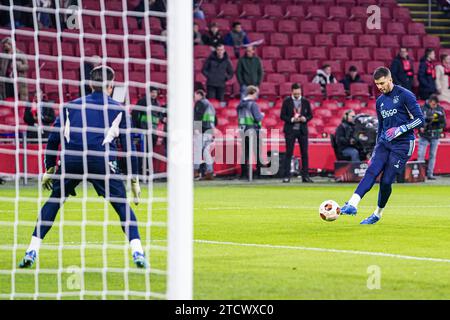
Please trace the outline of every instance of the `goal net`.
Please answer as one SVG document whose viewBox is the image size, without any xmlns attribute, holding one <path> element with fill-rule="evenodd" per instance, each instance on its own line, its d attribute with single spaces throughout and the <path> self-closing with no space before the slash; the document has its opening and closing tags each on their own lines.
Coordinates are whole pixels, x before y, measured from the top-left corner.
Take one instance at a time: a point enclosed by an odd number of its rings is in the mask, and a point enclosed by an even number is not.
<svg viewBox="0 0 450 320">
<path fill-rule="evenodd" d="M 192 118 L 193 67 L 192 59 L 192 2 L 181 0 L 154 1 L 126 0 L 68 0 L 56 1 L 34 0 L 19 5 L 11 0 L 8 5 L 1 4 L 0 53 L 0 299 L 192 299 Z M 38 253 L 31 266 L 23 266 L 25 253 L 32 249 Z M 134 253 L 142 251 L 146 267 L 138 264 Z M 54 223 L 48 216 L 57 211 Z M 136 204 L 138 190 L 140 186 L 140 202 Z M 44 188 L 49 180 L 53 190 Z"/>
</svg>

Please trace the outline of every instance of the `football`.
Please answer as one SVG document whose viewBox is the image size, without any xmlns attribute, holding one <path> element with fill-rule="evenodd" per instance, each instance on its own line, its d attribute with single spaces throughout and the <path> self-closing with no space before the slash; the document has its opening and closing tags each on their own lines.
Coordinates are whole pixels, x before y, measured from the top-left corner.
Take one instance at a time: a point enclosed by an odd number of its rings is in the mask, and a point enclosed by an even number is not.
<svg viewBox="0 0 450 320">
<path fill-rule="evenodd" d="M 326 200 L 320 205 L 319 210 L 319 214 L 322 220 L 327 221 L 334 221 L 339 217 L 340 213 L 340 208 L 338 204 L 338 203 L 333 200 Z"/>
</svg>

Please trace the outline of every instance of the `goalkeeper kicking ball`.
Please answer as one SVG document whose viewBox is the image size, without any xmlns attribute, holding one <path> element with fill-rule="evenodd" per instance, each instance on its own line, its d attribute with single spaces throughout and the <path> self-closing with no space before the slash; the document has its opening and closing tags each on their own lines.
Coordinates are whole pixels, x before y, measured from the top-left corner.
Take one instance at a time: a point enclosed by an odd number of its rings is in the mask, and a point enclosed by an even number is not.
<svg viewBox="0 0 450 320">
<path fill-rule="evenodd" d="M 339 217 L 340 213 L 340 208 L 337 202 L 336 202 L 332 200 L 326 200 L 320 205 L 319 210 L 319 214 L 321 218 L 325 221 L 334 221 Z"/>
</svg>

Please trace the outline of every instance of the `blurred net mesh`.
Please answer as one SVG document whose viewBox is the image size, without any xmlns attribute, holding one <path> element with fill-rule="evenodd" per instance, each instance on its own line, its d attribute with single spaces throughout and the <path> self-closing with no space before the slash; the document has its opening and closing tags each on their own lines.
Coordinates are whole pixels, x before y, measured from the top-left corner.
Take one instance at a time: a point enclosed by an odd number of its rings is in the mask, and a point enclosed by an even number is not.
<svg viewBox="0 0 450 320">
<path fill-rule="evenodd" d="M 0 180 L 4 183 L 0 188 L 0 284 L 0 299 L 35 298 L 104 299 L 113 298 L 166 298 L 166 237 L 167 207 L 165 186 L 153 186 L 155 179 L 166 179 L 166 132 L 166 39 L 165 34 L 166 12 L 150 10 L 149 1 L 15 1 L 11 0 L 8 5 L 0 5 L 2 50 L 0 56 Z M 43 160 L 48 134 L 53 131 L 64 132 L 51 126 L 69 101 L 89 94 L 89 71 L 96 65 L 108 65 L 115 71 L 114 90 L 112 97 L 122 103 L 132 122 L 132 115 L 141 112 L 148 120 L 148 125 L 124 130 L 129 140 L 136 146 L 142 192 L 141 205 L 132 207 L 137 217 L 144 249 L 150 263 L 150 269 L 137 270 L 131 262 L 129 244 L 120 227 L 120 220 L 108 201 L 98 196 L 86 180 L 92 178 L 109 180 L 92 174 L 75 175 L 62 172 L 53 179 L 76 178 L 82 181 L 77 189 L 77 196 L 68 198 L 60 210 L 52 228 L 43 242 L 39 256 L 33 269 L 19 269 L 17 265 L 26 250 L 40 209 L 50 194 L 41 187 L 40 181 L 45 171 Z M 116 153 L 123 168 L 122 179 L 129 189 L 130 166 L 128 153 L 120 150 Z M 158 105 L 152 104 L 150 88 L 158 89 Z M 99 128 L 84 128 L 81 132 L 93 132 Z M 82 108 L 89 107 L 83 97 Z M 159 120 L 152 123 L 152 117 Z"/>
</svg>

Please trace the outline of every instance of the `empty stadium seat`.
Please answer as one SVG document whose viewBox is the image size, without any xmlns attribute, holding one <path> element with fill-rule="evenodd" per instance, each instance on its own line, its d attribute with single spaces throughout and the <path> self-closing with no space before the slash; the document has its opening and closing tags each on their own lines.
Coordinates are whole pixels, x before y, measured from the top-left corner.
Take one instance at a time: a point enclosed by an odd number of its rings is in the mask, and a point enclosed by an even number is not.
<svg viewBox="0 0 450 320">
<path fill-rule="evenodd" d="M 344 86 L 342 83 L 331 83 L 326 85 L 326 90 L 327 98 L 330 99 L 334 99 L 338 101 L 343 102 L 345 101 L 347 95 L 345 91 Z"/>
<path fill-rule="evenodd" d="M 322 88 L 319 84 L 315 83 L 305 83 L 303 86 L 303 91 L 302 89 L 303 94 L 307 99 L 321 102 L 324 98 L 323 95 Z"/>
<path fill-rule="evenodd" d="M 263 59 L 262 62 L 264 72 L 272 72 L 276 71 L 274 69 L 273 63 L 271 59 Z"/>
<path fill-rule="evenodd" d="M 352 48 L 352 60 L 370 60 L 372 59 L 371 54 L 371 52 L 369 48 L 359 47 L 354 47 L 356 48 Z"/>
<path fill-rule="evenodd" d="M 278 32 L 293 33 L 299 32 L 298 31 L 297 22 L 292 20 L 280 20 L 278 23 L 278 29 L 277 27 Z"/>
<path fill-rule="evenodd" d="M 308 6 L 307 14 L 305 18 L 308 19 L 314 19 L 316 18 L 320 20 L 320 19 L 324 19 L 328 17 L 327 10 L 326 12 L 326 7 L 321 5 L 311 5 L 313 6 Z"/>
<path fill-rule="evenodd" d="M 378 47 L 377 35 L 371 35 L 365 34 L 363 35 L 359 35 L 358 38 L 358 45 L 361 47 Z"/>
<path fill-rule="evenodd" d="M 321 46 L 332 47 L 335 45 L 334 36 L 333 34 L 316 34 L 314 38 L 315 45 L 316 47 Z"/>
<path fill-rule="evenodd" d="M 264 46 L 262 49 L 262 58 L 265 59 L 281 59 L 282 57 L 281 52 L 279 47 L 273 46 Z"/>
<path fill-rule="evenodd" d="M 301 21 L 300 26 L 300 32 L 302 33 L 306 33 L 315 34 L 320 33 L 320 23 L 317 21 Z M 325 31 L 322 32 L 326 33 Z"/>
<path fill-rule="evenodd" d="M 291 89 L 292 83 L 290 82 L 284 82 L 286 83 L 281 83 L 279 86 L 279 95 L 282 99 L 283 98 L 287 96 L 291 95 L 292 90 Z"/>
<path fill-rule="evenodd" d="M 380 44 L 384 47 L 389 47 L 398 48 L 400 47 L 400 43 L 397 35 L 385 34 L 387 35 L 380 35 Z"/>
<path fill-rule="evenodd" d="M 260 88 L 260 97 L 263 97 L 268 99 L 273 100 L 278 96 L 278 92 L 277 87 L 274 83 L 264 82 L 260 84 L 259 90 Z"/>
<path fill-rule="evenodd" d="M 278 4 L 266 4 L 264 7 L 264 17 L 269 18 L 280 18 L 284 16 L 285 14 L 283 11 L 283 6 L 282 6 Z"/>
<path fill-rule="evenodd" d="M 349 59 L 348 48 L 346 47 L 331 47 L 330 50 L 329 55 L 331 59 L 340 60 L 347 60 Z"/>
<path fill-rule="evenodd" d="M 327 48 L 325 47 L 309 47 L 307 50 L 307 58 L 311 60 L 321 60 L 328 59 Z"/>
<path fill-rule="evenodd" d="M 305 59 L 305 49 L 304 47 L 290 46 L 289 47 L 285 47 L 285 51 L 284 58 L 287 59 Z"/>
<path fill-rule="evenodd" d="M 391 48 L 374 48 L 373 51 L 373 57 L 375 60 L 390 61 L 393 59 L 392 50 Z"/>
<path fill-rule="evenodd" d="M 354 99 L 358 99 L 362 101 L 367 102 L 371 94 L 370 93 L 369 85 L 366 83 L 352 83 L 350 86 L 350 96 Z"/>
<path fill-rule="evenodd" d="M 395 34 L 402 35 L 406 34 L 406 31 L 403 23 L 397 22 L 389 22 L 387 25 L 387 31 L 388 29 L 390 34 Z"/>
<path fill-rule="evenodd" d="M 275 22 L 272 20 L 265 19 L 259 21 L 256 24 L 255 30 L 258 32 L 275 32 L 276 30 L 275 26 Z"/>
<path fill-rule="evenodd" d="M 342 33 L 342 29 L 341 24 L 339 21 L 324 21 L 322 25 L 322 33 L 327 34 L 340 34 Z"/>
<path fill-rule="evenodd" d="M 428 47 L 435 48 L 435 49 L 440 47 L 440 38 L 437 36 L 430 35 L 426 35 L 422 37 L 422 46 L 426 48 Z"/>
<path fill-rule="evenodd" d="M 253 4 L 247 3 L 242 5 L 242 12 L 241 16 L 252 17 L 261 17 L 262 15 L 261 6 L 260 8 L 259 4 Z"/>
<path fill-rule="evenodd" d="M 238 4 L 228 3 L 222 3 L 219 7 L 219 12 L 217 15 L 217 17 L 236 17 L 240 15 L 241 11 L 240 12 L 240 7 Z"/>
<path fill-rule="evenodd" d="M 285 75 L 277 73 L 269 73 L 271 74 L 267 74 L 266 81 L 271 83 L 278 84 L 278 85 L 282 83 L 286 82 L 286 78 Z"/>
<path fill-rule="evenodd" d="M 338 20 L 347 20 L 349 16 L 348 15 L 347 9 L 346 7 L 338 6 L 333 6 L 329 7 L 329 19 Z"/>
<path fill-rule="evenodd" d="M 288 34 L 284 33 L 271 33 L 270 38 L 270 44 L 273 46 L 289 46 L 290 42 Z"/>
<path fill-rule="evenodd" d="M 356 46 L 355 35 L 351 34 L 338 34 L 336 38 L 336 45 L 339 47 L 352 47 Z"/>
<path fill-rule="evenodd" d="M 311 34 L 305 34 L 300 33 L 296 34 L 293 34 L 292 37 L 292 45 L 297 46 L 312 46 L 313 44 L 312 38 Z"/>
<path fill-rule="evenodd" d="M 289 82 L 294 83 L 304 84 L 309 82 L 307 75 L 303 74 L 299 74 L 293 73 L 295 74 L 290 74 L 289 78 Z"/>
<path fill-rule="evenodd" d="M 305 12 L 303 6 L 296 4 L 298 5 L 288 5 L 286 8 L 286 17 L 291 18 L 302 18 L 305 16 Z"/>
<path fill-rule="evenodd" d="M 348 22 L 344 22 L 344 33 L 349 34 L 363 34 L 364 32 L 363 26 L 361 22 L 357 21 L 346 21 Z"/>
<path fill-rule="evenodd" d="M 319 64 L 317 60 L 302 60 L 301 59 L 299 69 L 300 67 L 300 73 L 309 75 L 316 74 L 318 67 L 319 69 Z"/>
<path fill-rule="evenodd" d="M 292 73 L 297 72 L 297 69 L 296 64 L 294 60 L 278 60 L 276 63 L 277 72 L 286 73 Z"/>
<path fill-rule="evenodd" d="M 404 7 L 394 7 L 392 10 L 392 15 L 394 19 L 395 20 L 401 22 L 409 22 L 411 19 L 410 12 L 408 8 Z"/>
<path fill-rule="evenodd" d="M 421 41 L 419 36 L 417 35 L 405 35 L 403 36 L 402 37 L 402 46 L 408 48 L 417 48 L 421 47 Z"/>
</svg>

